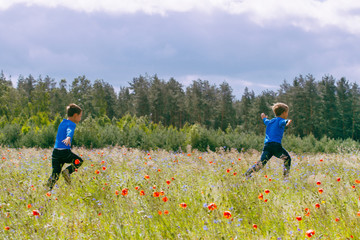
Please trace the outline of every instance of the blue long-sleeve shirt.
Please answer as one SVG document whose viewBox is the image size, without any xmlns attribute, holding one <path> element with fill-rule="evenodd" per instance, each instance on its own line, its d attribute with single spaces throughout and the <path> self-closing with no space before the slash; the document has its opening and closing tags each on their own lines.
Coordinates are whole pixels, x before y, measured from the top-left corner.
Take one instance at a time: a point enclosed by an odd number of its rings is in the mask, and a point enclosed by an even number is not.
<svg viewBox="0 0 360 240">
<path fill-rule="evenodd" d="M 62 141 L 68 137 L 72 138 L 71 139 L 70 142 L 72 141 L 74 133 L 76 126 L 76 124 L 70 120 L 66 119 L 63 119 L 58 128 L 55 144 L 54 148 L 61 149 L 69 149 L 71 148 L 71 144 L 67 146 Z"/>
<path fill-rule="evenodd" d="M 280 117 L 277 117 L 270 120 L 266 118 L 263 118 L 263 121 L 266 126 L 266 133 L 264 143 L 272 142 L 276 142 L 281 144 L 282 139 L 286 124 L 287 124 L 287 120 Z"/>
</svg>

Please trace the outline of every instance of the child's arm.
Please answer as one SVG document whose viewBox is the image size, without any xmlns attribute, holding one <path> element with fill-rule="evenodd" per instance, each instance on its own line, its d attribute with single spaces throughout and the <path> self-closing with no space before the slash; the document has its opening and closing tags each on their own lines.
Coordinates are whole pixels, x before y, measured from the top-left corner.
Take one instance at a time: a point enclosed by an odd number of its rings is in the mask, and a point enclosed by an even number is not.
<svg viewBox="0 0 360 240">
<path fill-rule="evenodd" d="M 263 113 L 261 113 L 261 116 L 262 120 L 266 126 L 267 126 L 270 121 L 268 118 L 268 116 Z"/>
<path fill-rule="evenodd" d="M 67 136 L 62 142 L 67 146 L 71 146 L 71 140 L 74 134 L 75 127 L 76 125 L 74 126 L 70 125 L 66 130 L 67 134 L 65 135 Z"/>
<path fill-rule="evenodd" d="M 289 126 L 292 121 L 290 118 L 289 120 L 285 121 L 288 123 L 286 123 L 286 127 Z"/>
<path fill-rule="evenodd" d="M 70 146 L 71 144 L 71 137 L 68 137 L 62 141 L 66 146 Z"/>
</svg>

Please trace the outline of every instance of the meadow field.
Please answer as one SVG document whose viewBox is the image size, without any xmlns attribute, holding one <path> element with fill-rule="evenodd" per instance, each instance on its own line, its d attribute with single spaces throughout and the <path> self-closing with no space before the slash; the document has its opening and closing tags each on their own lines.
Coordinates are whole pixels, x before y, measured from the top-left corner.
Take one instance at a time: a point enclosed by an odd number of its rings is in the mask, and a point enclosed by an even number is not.
<svg viewBox="0 0 360 240">
<path fill-rule="evenodd" d="M 292 167 L 289 180 L 284 180 L 282 176 L 282 161 L 273 157 L 263 170 L 255 174 L 253 178 L 246 181 L 242 175 L 260 157 L 260 153 L 256 151 L 239 152 L 235 150 L 220 149 L 216 152 L 197 152 L 189 149 L 183 153 L 169 152 L 161 150 L 147 151 L 117 147 L 90 150 L 76 147 L 73 152 L 82 156 L 85 162 L 72 176 L 72 186 L 67 186 L 61 176 L 51 194 L 44 191 L 44 185 L 51 173 L 51 149 L 37 149 L 33 148 L 11 149 L 1 147 L 0 152 L 0 213 L 0 239 L 309 239 L 360 239 L 360 233 L 360 174 L 360 153 L 314 154 L 297 155 L 290 152 L 292 159 Z"/>
</svg>

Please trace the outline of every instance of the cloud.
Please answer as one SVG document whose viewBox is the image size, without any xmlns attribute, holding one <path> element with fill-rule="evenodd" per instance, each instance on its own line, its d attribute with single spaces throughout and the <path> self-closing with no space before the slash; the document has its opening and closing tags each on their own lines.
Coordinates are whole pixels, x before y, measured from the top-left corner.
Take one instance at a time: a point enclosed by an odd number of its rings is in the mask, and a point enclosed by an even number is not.
<svg viewBox="0 0 360 240">
<path fill-rule="evenodd" d="M 69 81 L 80 75 L 86 75 L 90 80 L 103 79 L 115 87 L 126 86 L 131 79 L 142 74 L 157 75 L 164 79 L 174 78 L 186 86 L 198 78 L 218 85 L 225 81 L 233 87 L 235 95 L 240 96 L 245 86 L 258 93 L 266 89 L 273 90 L 285 79 L 290 82 L 298 75 L 313 74 L 318 81 L 327 73 L 338 79 L 344 76 L 351 81 L 359 81 L 359 64 L 358 55 L 360 54 L 359 37 L 336 26 L 320 26 L 318 20 L 312 20 L 314 14 L 307 13 L 307 18 L 297 12 L 295 8 L 285 3 L 281 6 L 274 0 L 268 0 L 260 4 L 258 0 L 248 1 L 226 1 L 207 1 L 211 6 L 206 8 L 204 0 L 184 1 L 181 8 L 176 8 L 175 2 L 171 1 L 161 10 L 155 8 L 160 1 L 147 1 L 153 4 L 140 7 L 142 1 L 134 0 L 133 14 L 124 7 L 120 12 L 114 4 L 113 14 L 104 14 L 105 5 L 110 1 L 103 1 L 97 5 L 95 1 L 89 1 L 89 6 L 80 6 L 82 1 L 74 1 L 73 10 L 66 6 L 72 3 L 64 1 L 58 2 L 48 0 L 47 3 L 13 0 L 19 4 L 9 5 L 7 10 L 0 11 L 0 28 L 5 34 L 0 34 L 0 67 L 9 75 L 48 75 L 58 80 L 65 78 Z M 305 3 L 322 4 L 332 1 L 315 1 L 303 0 L 305 6 L 299 6 L 299 12 L 304 12 L 307 7 Z M 359 13 L 355 7 L 348 13 L 353 16 Z M 348 7 L 340 7 L 335 11 L 347 11 Z M 146 13 L 146 8 L 153 9 L 153 13 Z M 4 6 L 5 2 L 0 0 L 0 6 Z M 292 3 L 301 5 L 297 0 Z M 322 13 L 323 9 L 318 10 L 318 14 Z"/>
<path fill-rule="evenodd" d="M 352 34 L 360 35 L 360 1 L 356 0 L 348 0 L 344 1 L 334 0 L 266 0 L 184 0 L 180 1 L 176 0 L 72 0 L 0 0 L 0 10 L 5 10 L 15 5 L 38 6 L 52 8 L 61 7 L 70 9 L 76 11 L 91 13 L 98 12 L 106 12 L 112 14 L 131 14 L 139 12 L 152 15 L 157 14 L 165 16 L 172 12 L 183 12 L 196 11 L 210 13 L 217 11 L 223 11 L 230 14 L 241 15 L 247 15 L 254 22 L 262 26 L 270 24 L 289 25 L 299 27 L 307 31 L 316 31 L 320 28 L 332 27 L 336 27 Z"/>
<path fill-rule="evenodd" d="M 216 84 L 218 87 L 221 83 L 226 82 L 229 84 L 233 91 L 233 95 L 235 95 L 237 99 L 243 94 L 243 91 L 246 86 L 250 89 L 256 89 L 256 92 L 259 93 L 265 90 L 271 90 L 276 91 L 279 87 L 278 85 L 258 83 L 256 82 L 251 82 L 244 79 L 245 78 L 231 76 L 209 75 L 188 74 L 190 75 L 178 76 L 174 78 L 176 79 L 183 84 L 185 88 L 191 85 L 193 81 L 201 79 L 201 80 L 206 81 L 204 80 L 209 81 L 210 84 Z M 168 79 L 170 78 L 169 76 Z"/>
</svg>

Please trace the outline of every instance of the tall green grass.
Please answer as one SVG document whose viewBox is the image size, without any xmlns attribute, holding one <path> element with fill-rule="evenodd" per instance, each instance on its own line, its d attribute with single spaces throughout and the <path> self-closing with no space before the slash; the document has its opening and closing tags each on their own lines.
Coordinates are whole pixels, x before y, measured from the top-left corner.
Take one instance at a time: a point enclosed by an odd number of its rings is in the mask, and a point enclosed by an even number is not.
<svg viewBox="0 0 360 240">
<path fill-rule="evenodd" d="M 72 175 L 72 187 L 66 185 L 61 177 L 49 197 L 42 187 L 51 173 L 51 149 L 41 149 L 27 148 L 16 149 L 0 148 L 0 184 L 1 188 L 0 201 L 0 234 L 2 239 L 305 239 L 305 232 L 310 229 L 316 230 L 313 239 L 346 239 L 352 236 L 356 239 L 360 236 L 359 198 L 359 173 L 360 165 L 358 152 L 339 154 L 296 154 L 291 151 L 292 165 L 290 177 L 286 182 L 282 178 L 282 161 L 274 158 L 259 172 L 247 181 L 242 176 L 246 169 L 259 159 L 260 151 L 238 151 L 234 149 L 220 148 L 216 151 L 199 152 L 188 147 L 183 153 L 162 150 L 144 151 L 132 148 L 113 147 L 93 150 L 81 148 L 74 149 L 74 153 L 81 154 L 85 161 L 82 167 Z M 207 207 L 211 203 L 215 203 L 217 208 L 211 212 Z M 152 193 L 161 191 L 165 194 L 155 198 Z M 224 211 L 230 211 L 231 219 L 224 218 Z M 129 190 L 125 197 L 120 193 L 125 188 Z M 40 216 L 34 216 L 32 210 L 39 210 Z M 306 216 L 305 208 L 310 208 L 310 215 Z M 143 197 L 139 194 L 141 189 L 146 193 Z M 186 208 L 179 207 L 181 203 L 186 203 Z M 169 201 L 163 202 L 162 197 L 167 197 Z M 323 188 L 323 194 L 319 193 L 318 188 Z M 259 199 L 259 194 L 263 194 L 263 200 Z M 303 217 L 301 221 L 295 219 L 299 216 Z M 315 207 L 316 202 L 320 204 L 320 208 Z M 264 193 L 266 189 L 270 190 L 269 194 Z M 259 228 L 253 229 L 254 223 Z"/>
</svg>

